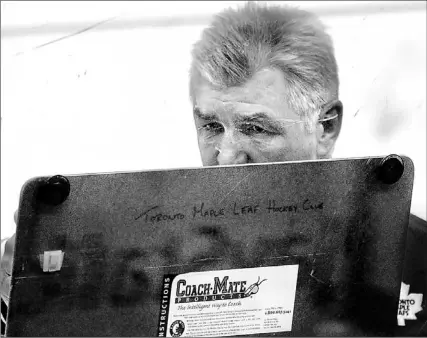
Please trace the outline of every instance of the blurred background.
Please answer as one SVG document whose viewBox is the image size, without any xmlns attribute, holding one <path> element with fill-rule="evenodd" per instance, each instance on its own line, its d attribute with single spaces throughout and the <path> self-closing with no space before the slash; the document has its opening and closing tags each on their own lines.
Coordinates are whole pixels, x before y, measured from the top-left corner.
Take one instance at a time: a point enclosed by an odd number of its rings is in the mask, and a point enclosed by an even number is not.
<svg viewBox="0 0 427 338">
<path fill-rule="evenodd" d="M 239 3 L 235 1 L 114 2 L 68 1 L 47 2 L 3 1 L 1 11 L 1 237 L 10 236 L 15 230 L 13 215 L 18 206 L 20 190 L 25 181 L 37 175 L 71 174 L 201 166 L 188 96 L 188 75 L 191 48 L 214 13 Z M 326 25 L 334 41 L 339 68 L 344 115 L 343 129 L 334 154 L 336 158 L 355 157 L 396 153 L 410 156 L 416 165 L 412 212 L 426 220 L 426 2 L 422 1 L 335 1 L 292 1 L 291 4 L 317 13 Z"/>
</svg>

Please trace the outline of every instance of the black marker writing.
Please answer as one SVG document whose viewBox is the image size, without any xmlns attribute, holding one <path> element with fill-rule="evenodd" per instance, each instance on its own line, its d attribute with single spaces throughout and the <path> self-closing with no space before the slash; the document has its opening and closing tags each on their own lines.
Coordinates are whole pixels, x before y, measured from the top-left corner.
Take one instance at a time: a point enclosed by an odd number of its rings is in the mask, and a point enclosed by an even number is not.
<svg viewBox="0 0 427 338">
<path fill-rule="evenodd" d="M 323 209 L 323 202 L 321 203 L 311 203 L 309 199 L 306 199 L 303 204 L 303 210 L 307 211 L 308 210 L 314 210 Z"/>
<path fill-rule="evenodd" d="M 137 220 L 145 216 L 145 222 L 151 221 L 149 222 L 155 223 L 163 221 L 168 221 L 181 220 L 185 218 L 185 215 L 181 213 L 171 214 L 162 213 L 158 213 L 154 215 L 150 215 L 149 212 L 155 209 L 159 208 L 159 206 L 156 206 L 149 209 L 142 213 L 137 217 L 134 219 Z"/>
<path fill-rule="evenodd" d="M 270 213 L 274 213 L 293 212 L 297 212 L 298 207 L 296 206 L 298 205 L 291 205 L 277 206 L 275 200 L 269 200 L 269 204 L 267 208 L 268 212 Z"/>
<path fill-rule="evenodd" d="M 251 215 L 256 214 L 259 210 L 259 205 L 245 205 L 241 207 L 237 207 L 237 203 L 234 203 L 233 212 L 234 215 Z"/>
<path fill-rule="evenodd" d="M 224 210 L 223 208 L 217 210 L 211 209 L 205 209 L 204 207 L 204 203 L 201 203 L 200 209 L 196 206 L 193 207 L 193 218 L 194 218 L 198 215 L 202 217 L 213 217 L 215 218 L 219 216 L 223 216 L 225 215 Z"/>
</svg>

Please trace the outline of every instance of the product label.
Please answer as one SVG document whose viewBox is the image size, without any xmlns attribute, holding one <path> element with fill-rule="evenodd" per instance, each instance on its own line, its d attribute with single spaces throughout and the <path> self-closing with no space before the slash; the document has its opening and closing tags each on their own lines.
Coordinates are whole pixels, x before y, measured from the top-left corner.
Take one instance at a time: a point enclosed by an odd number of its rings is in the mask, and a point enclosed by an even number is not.
<svg viewBox="0 0 427 338">
<path fill-rule="evenodd" d="M 229 336 L 268 333 L 291 331 L 298 272 L 298 265 L 278 266 L 190 273 L 179 275 L 166 275 L 163 280 L 158 336 L 163 337 L 188 337 Z"/>
</svg>

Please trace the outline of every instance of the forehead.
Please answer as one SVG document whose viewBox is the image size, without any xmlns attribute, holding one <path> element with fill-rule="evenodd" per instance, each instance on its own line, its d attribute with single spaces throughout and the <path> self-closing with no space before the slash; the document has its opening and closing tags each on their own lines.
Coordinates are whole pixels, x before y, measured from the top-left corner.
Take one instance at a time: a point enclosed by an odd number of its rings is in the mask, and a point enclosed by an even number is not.
<svg viewBox="0 0 427 338">
<path fill-rule="evenodd" d="M 203 110 L 217 108 L 226 104 L 247 104 L 260 105 L 272 108 L 286 104 L 286 84 L 282 71 L 275 69 L 265 69 L 257 73 L 248 81 L 243 86 L 228 88 L 222 90 L 218 90 L 210 86 L 206 83 L 201 83 L 196 90 L 195 101 L 195 105 Z"/>
</svg>

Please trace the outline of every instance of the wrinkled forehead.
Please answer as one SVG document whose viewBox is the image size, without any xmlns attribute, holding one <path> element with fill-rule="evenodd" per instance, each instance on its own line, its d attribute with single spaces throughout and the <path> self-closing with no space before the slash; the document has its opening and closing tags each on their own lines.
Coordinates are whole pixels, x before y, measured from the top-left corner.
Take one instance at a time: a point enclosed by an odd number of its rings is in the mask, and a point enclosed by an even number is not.
<svg viewBox="0 0 427 338">
<path fill-rule="evenodd" d="M 232 110 L 244 110 L 249 112 L 255 110 L 257 111 L 261 109 L 265 110 L 276 111 L 280 107 L 287 106 L 286 101 L 286 84 L 282 72 L 274 69 L 267 69 L 257 73 L 248 81 L 244 85 L 236 87 L 228 88 L 221 90 L 214 88 L 207 83 L 200 83 L 195 92 L 195 107 L 203 111 Z"/>
</svg>

